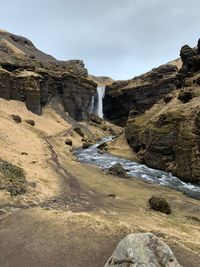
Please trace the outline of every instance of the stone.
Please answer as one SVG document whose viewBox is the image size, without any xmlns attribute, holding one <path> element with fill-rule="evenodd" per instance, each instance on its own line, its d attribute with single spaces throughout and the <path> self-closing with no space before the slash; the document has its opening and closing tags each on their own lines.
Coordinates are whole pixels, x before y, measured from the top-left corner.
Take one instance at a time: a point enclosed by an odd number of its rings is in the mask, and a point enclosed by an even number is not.
<svg viewBox="0 0 200 267">
<path fill-rule="evenodd" d="M 153 196 L 149 199 L 148 203 L 149 201 L 150 208 L 156 211 L 158 211 L 166 214 L 170 214 L 172 212 L 171 208 L 169 204 L 165 199 L 160 197 Z"/>
<path fill-rule="evenodd" d="M 181 90 L 178 96 L 178 99 L 182 101 L 183 103 L 187 103 L 188 102 L 192 99 L 193 99 L 194 95 L 193 94 L 190 90 Z"/>
<path fill-rule="evenodd" d="M 35 121 L 33 120 L 26 120 L 26 124 L 27 123 L 32 126 L 35 126 Z"/>
<path fill-rule="evenodd" d="M 82 128 L 78 127 L 74 128 L 73 131 L 77 133 L 80 137 L 84 137 L 85 135 L 85 134 Z"/>
<path fill-rule="evenodd" d="M 116 134 L 115 130 L 114 130 L 112 127 L 108 128 L 109 135 L 110 133 L 113 137 L 117 135 Z"/>
<path fill-rule="evenodd" d="M 13 120 L 17 123 L 21 123 L 22 121 L 21 117 L 17 115 L 12 115 Z"/>
<path fill-rule="evenodd" d="M 114 198 L 112 199 L 116 198 L 116 194 L 108 194 L 107 197 L 110 198 Z"/>
<path fill-rule="evenodd" d="M 97 148 L 101 151 L 107 151 L 108 147 L 108 145 L 105 141 L 104 143 L 98 145 Z"/>
<path fill-rule="evenodd" d="M 184 45 L 181 49 L 180 51 L 180 55 L 183 62 L 183 63 L 187 63 L 187 60 L 195 55 L 195 51 L 189 46 L 188 45 Z"/>
<path fill-rule="evenodd" d="M 107 131 L 108 128 L 107 128 L 106 124 L 103 124 L 101 128 L 103 131 Z"/>
<path fill-rule="evenodd" d="M 108 173 L 114 175 L 121 177 L 126 177 L 127 171 L 120 163 L 117 163 L 115 164 L 109 168 Z"/>
<path fill-rule="evenodd" d="M 151 233 L 136 233 L 134 234 L 130 234 L 120 241 L 112 255 L 108 260 L 104 267 L 128 267 L 126 266 L 133 267 L 174 267 L 181 267 L 172 251 L 169 246 L 160 239 Z"/>
<path fill-rule="evenodd" d="M 93 145 L 93 142 L 89 141 L 85 142 L 84 142 L 82 146 L 83 149 L 86 149 Z"/>
<path fill-rule="evenodd" d="M 103 119 L 98 116 L 94 114 L 90 114 L 89 118 L 90 118 L 91 121 L 95 123 L 100 125 L 101 124 L 103 123 Z"/>
<path fill-rule="evenodd" d="M 28 153 L 26 152 L 21 152 L 21 155 L 26 155 L 27 157 Z"/>
<path fill-rule="evenodd" d="M 169 103 L 173 98 L 173 96 L 172 95 L 168 95 L 164 97 L 164 101 L 165 103 Z"/>
<path fill-rule="evenodd" d="M 136 110 L 131 110 L 129 113 L 129 117 L 132 117 L 130 118 L 137 116 L 138 115 L 138 111 Z"/>
<path fill-rule="evenodd" d="M 66 145 L 71 146 L 72 146 L 72 140 L 70 139 L 66 139 L 65 142 Z"/>
</svg>

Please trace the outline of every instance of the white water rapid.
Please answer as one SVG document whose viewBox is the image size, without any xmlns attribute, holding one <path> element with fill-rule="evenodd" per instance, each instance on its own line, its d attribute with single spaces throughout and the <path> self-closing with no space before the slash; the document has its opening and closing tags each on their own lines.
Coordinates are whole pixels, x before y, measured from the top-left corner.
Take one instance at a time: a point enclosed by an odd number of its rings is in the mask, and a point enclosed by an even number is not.
<svg viewBox="0 0 200 267">
<path fill-rule="evenodd" d="M 91 101 L 91 105 L 90 112 L 91 113 L 98 115 L 101 118 L 103 118 L 103 99 L 105 95 L 105 86 L 98 86 L 97 88 L 97 92 L 95 96 L 94 95 Z"/>
<path fill-rule="evenodd" d="M 200 200 L 200 186 L 193 184 L 184 182 L 170 173 L 160 170 L 156 170 L 148 167 L 145 165 L 119 157 L 112 155 L 108 153 L 99 153 L 99 148 L 98 150 L 99 145 L 106 143 L 112 140 L 112 137 L 107 137 L 102 139 L 102 140 L 86 149 L 79 149 L 75 150 L 74 155 L 78 158 L 80 162 L 87 163 L 99 166 L 101 169 L 108 170 L 109 168 L 119 162 L 127 171 L 128 177 L 132 177 L 136 178 L 157 184 L 168 187 L 175 190 L 182 192 L 188 196 L 196 199 Z"/>
</svg>

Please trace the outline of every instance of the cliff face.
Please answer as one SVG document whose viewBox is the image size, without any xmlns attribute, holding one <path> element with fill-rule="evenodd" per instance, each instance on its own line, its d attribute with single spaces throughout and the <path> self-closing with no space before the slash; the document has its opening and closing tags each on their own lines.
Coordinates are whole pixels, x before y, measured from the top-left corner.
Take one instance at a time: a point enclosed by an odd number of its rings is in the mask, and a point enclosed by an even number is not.
<svg viewBox="0 0 200 267">
<path fill-rule="evenodd" d="M 119 125 L 125 126 L 130 110 L 132 115 L 136 115 L 144 113 L 147 110 L 166 95 L 175 89 L 175 82 L 176 76 L 178 69 L 176 66 L 168 64 L 170 65 L 164 65 L 154 69 L 146 74 L 139 76 L 127 81 L 117 81 L 110 85 L 106 87 L 106 94 L 104 100 L 104 114 L 107 119 Z"/>
<path fill-rule="evenodd" d="M 97 84 L 88 78 L 88 73 L 84 66 L 83 62 L 79 60 L 59 61 L 37 49 L 28 39 L 0 30 L 0 97 L 8 100 L 11 99 L 23 101 L 25 102 L 28 109 L 34 113 L 41 115 L 42 113 L 42 108 L 53 96 L 60 96 L 66 111 L 70 116 L 79 121 L 86 118 L 91 98 L 95 94 L 96 90 Z"/>
<path fill-rule="evenodd" d="M 170 171 L 175 175 L 186 181 L 200 182 L 200 115 L 199 111 L 200 105 L 200 41 L 197 49 L 193 49 L 188 46 L 182 47 L 180 54 L 183 64 L 180 70 L 173 66 L 165 65 L 153 70 L 146 74 L 129 81 L 116 83 L 107 88 L 107 96 L 105 100 L 105 106 L 106 116 L 121 125 L 124 119 L 126 126 L 126 136 L 129 144 L 137 154 L 138 160 L 154 168 Z M 115 114 L 120 114 L 120 120 L 118 120 Z M 136 80 L 141 83 L 136 85 Z M 119 112 L 122 107 L 122 113 Z"/>
</svg>

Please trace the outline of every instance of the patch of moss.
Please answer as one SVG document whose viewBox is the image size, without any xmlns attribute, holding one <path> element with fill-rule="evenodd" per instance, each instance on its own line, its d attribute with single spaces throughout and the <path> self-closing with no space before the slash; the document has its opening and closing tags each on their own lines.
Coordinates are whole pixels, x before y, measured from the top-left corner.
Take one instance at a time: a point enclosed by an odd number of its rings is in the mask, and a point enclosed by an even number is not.
<svg viewBox="0 0 200 267">
<path fill-rule="evenodd" d="M 26 190 L 27 185 L 24 172 L 23 169 L 8 162 L 1 159 L 0 160 L 0 189 L 3 189 L 8 191 L 12 197 L 26 193 L 27 189 Z"/>
<path fill-rule="evenodd" d="M 187 216 L 186 215 L 187 219 L 192 220 L 196 222 L 200 223 L 200 219 L 194 216 Z"/>
</svg>

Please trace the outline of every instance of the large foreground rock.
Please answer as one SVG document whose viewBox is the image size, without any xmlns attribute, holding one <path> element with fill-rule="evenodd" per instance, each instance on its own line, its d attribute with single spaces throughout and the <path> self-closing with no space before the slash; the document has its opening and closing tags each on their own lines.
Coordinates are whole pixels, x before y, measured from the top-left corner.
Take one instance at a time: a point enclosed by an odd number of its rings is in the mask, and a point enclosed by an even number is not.
<svg viewBox="0 0 200 267">
<path fill-rule="evenodd" d="M 118 245 L 111 257 L 105 265 L 105 267 L 163 267 L 182 267 L 177 261 L 174 255 L 169 246 L 159 239 L 153 234 L 149 233 L 137 233 L 135 234 L 131 234 L 125 237 Z"/>
</svg>

